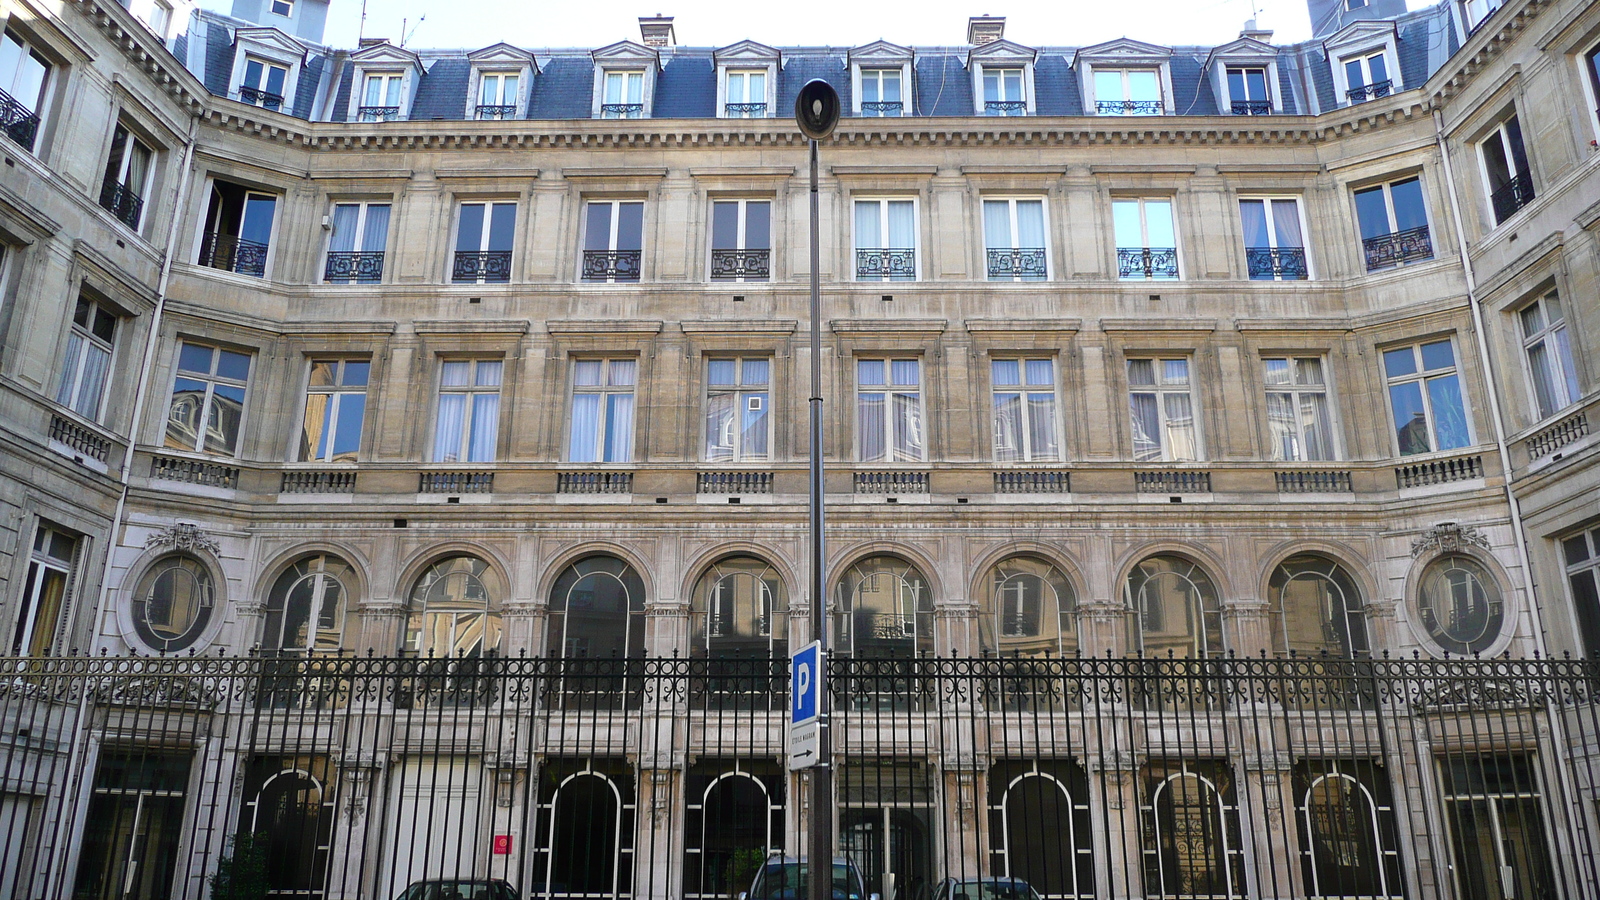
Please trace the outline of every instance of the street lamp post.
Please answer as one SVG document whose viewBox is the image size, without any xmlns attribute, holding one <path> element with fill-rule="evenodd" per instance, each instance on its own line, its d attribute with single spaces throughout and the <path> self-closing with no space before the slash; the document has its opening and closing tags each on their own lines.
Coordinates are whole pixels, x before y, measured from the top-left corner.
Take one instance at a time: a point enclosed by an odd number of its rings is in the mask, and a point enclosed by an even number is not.
<svg viewBox="0 0 1600 900">
<path fill-rule="evenodd" d="M 820 242 L 819 237 L 818 141 L 831 135 L 839 119 L 840 107 L 837 91 L 823 79 L 813 79 L 802 87 L 796 100 L 795 115 L 799 129 L 809 140 L 810 332 L 810 382 L 809 520 L 811 563 L 811 631 L 819 646 L 818 660 L 825 673 L 828 643 L 825 613 L 825 559 L 823 489 L 823 402 L 821 384 Z M 815 765 L 811 767 L 811 803 L 809 861 L 809 900 L 832 900 L 832 780 L 828 691 L 825 676 L 817 703 L 821 740 Z"/>
</svg>

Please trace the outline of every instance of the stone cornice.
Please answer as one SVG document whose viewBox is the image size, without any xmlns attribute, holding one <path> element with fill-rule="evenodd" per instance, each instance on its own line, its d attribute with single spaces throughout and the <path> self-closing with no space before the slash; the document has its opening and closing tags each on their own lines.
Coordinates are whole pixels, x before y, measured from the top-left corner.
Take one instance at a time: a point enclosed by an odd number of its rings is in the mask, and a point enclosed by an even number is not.
<svg viewBox="0 0 1600 900">
<path fill-rule="evenodd" d="M 201 115 L 212 97 L 201 82 L 146 28 L 119 4 L 102 0 L 70 0 L 71 4 L 98 26 L 130 62 L 134 63 L 151 81 L 152 85 L 164 90 L 178 101 L 192 115 Z"/>
</svg>

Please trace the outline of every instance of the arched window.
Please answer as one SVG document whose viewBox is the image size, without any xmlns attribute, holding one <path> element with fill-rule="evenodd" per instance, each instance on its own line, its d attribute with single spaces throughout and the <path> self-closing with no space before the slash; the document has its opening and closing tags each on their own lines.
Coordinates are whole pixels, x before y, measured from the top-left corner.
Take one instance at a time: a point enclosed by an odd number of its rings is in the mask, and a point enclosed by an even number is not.
<svg viewBox="0 0 1600 900">
<path fill-rule="evenodd" d="M 328 787 L 329 775 L 327 757 L 316 756 L 299 757 L 264 757 L 253 760 L 246 773 L 244 822 L 255 836 L 256 846 L 266 854 L 268 883 L 273 890 L 298 896 L 323 897 L 334 812 Z"/>
<path fill-rule="evenodd" d="M 839 581 L 839 616 L 836 624 L 838 652 L 873 658 L 906 658 L 933 653 L 932 596 L 926 578 L 914 566 L 897 558 L 880 556 L 866 559 L 850 567 Z"/>
<path fill-rule="evenodd" d="M 500 613 L 491 611 L 504 593 L 498 576 L 486 561 L 474 556 L 460 555 L 443 559 L 433 564 L 419 577 L 411 591 L 405 643 L 406 651 L 425 656 L 443 658 L 475 658 L 494 654 L 499 649 L 502 627 Z"/>
<path fill-rule="evenodd" d="M 150 567 L 138 583 L 132 606 L 134 632 L 149 649 L 164 652 L 183 650 L 195 644 L 210 622 L 215 606 L 215 590 L 211 572 L 200 560 L 188 555 L 178 554 L 162 558 Z"/>
<path fill-rule="evenodd" d="M 1356 583 L 1341 566 L 1321 556 L 1299 555 L 1285 560 L 1274 572 L 1269 584 L 1271 611 L 1275 620 L 1274 649 L 1280 654 L 1302 656 L 1326 655 L 1344 658 L 1365 655 L 1369 649 L 1362 609 L 1362 602 Z"/>
<path fill-rule="evenodd" d="M 612 556 L 590 556 L 569 566 L 556 581 L 550 599 L 548 654 L 571 659 L 635 658 L 644 656 L 644 623 L 645 593 L 642 579 L 629 564 Z"/>
<path fill-rule="evenodd" d="M 588 761 L 558 759 L 547 762 L 541 774 L 534 868 L 534 884 L 529 896 L 559 895 L 565 897 L 613 898 L 630 896 L 631 889 L 634 788 L 625 762 L 602 759 Z"/>
<path fill-rule="evenodd" d="M 1076 655 L 1078 646 L 1075 624 L 1076 600 L 1071 585 L 1059 569 L 1046 561 L 1030 557 L 1012 557 L 995 566 L 987 579 L 981 597 L 980 641 L 983 654 L 1007 657 L 1055 657 Z"/>
<path fill-rule="evenodd" d="M 1082 768 L 1071 760 L 1042 760 L 998 762 L 989 772 L 989 814 L 991 834 L 991 873 L 1025 881 L 1046 900 L 1094 896 L 1094 871 L 1087 780 Z"/>
<path fill-rule="evenodd" d="M 1175 556 L 1152 556 L 1140 562 L 1129 575 L 1126 585 L 1126 602 L 1137 626 L 1130 630 L 1132 649 L 1141 655 L 1154 657 L 1171 655 L 1181 658 L 1207 658 L 1221 655 L 1224 650 L 1218 594 L 1209 576 L 1195 564 Z"/>
<path fill-rule="evenodd" d="M 1308 896 L 1400 897 L 1404 895 L 1395 820 L 1384 769 L 1367 760 L 1305 760 L 1295 765 L 1294 784 L 1304 883 Z"/>
<path fill-rule="evenodd" d="M 684 896 L 690 900 L 721 900 L 747 888 L 759 867 L 772 851 L 782 847 L 784 825 L 782 796 L 785 773 L 769 760 L 737 760 L 704 760 L 689 768 L 686 785 Z"/>
<path fill-rule="evenodd" d="M 355 597 L 356 579 L 351 566 L 339 557 L 321 554 L 303 558 L 284 571 L 274 584 L 268 598 L 262 648 L 268 651 L 295 652 L 331 652 L 341 649 L 345 614 L 350 598 Z"/>
<path fill-rule="evenodd" d="M 1146 884 L 1160 887 L 1148 893 L 1182 897 L 1207 896 L 1216 898 L 1243 896 L 1246 890 L 1237 804 L 1228 765 L 1218 760 L 1174 763 L 1153 763 L 1146 767 L 1149 805 L 1145 807 L 1147 835 L 1145 851 Z"/>
<path fill-rule="evenodd" d="M 785 656 L 787 649 L 787 597 L 783 582 L 776 571 L 762 560 L 750 557 L 735 557 L 720 561 L 709 568 L 696 585 L 692 600 L 693 640 L 691 651 L 693 656 L 731 659 L 765 659 Z"/>
<path fill-rule="evenodd" d="M 1485 652 L 1496 643 L 1504 628 L 1504 608 L 1498 583 L 1480 563 L 1466 556 L 1448 555 L 1431 562 L 1423 572 L 1418 593 L 1418 613 L 1423 630 L 1443 649 L 1452 653 L 1473 654 Z"/>
</svg>

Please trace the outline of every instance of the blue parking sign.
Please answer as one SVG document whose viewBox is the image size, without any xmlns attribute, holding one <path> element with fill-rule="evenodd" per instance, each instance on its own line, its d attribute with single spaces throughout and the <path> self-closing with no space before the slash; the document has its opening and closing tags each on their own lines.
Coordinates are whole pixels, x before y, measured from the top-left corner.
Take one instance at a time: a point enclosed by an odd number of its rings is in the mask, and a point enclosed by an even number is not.
<svg viewBox="0 0 1600 900">
<path fill-rule="evenodd" d="M 819 701 L 824 681 L 824 669 L 822 653 L 819 642 L 813 642 L 791 653 L 791 724 L 800 725 L 817 719 L 819 712 Z"/>
</svg>

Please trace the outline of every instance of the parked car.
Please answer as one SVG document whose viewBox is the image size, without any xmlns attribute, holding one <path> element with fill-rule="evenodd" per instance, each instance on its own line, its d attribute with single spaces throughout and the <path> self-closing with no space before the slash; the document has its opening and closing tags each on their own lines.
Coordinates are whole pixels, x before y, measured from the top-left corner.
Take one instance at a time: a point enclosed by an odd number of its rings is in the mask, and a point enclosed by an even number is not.
<svg viewBox="0 0 1600 900">
<path fill-rule="evenodd" d="M 749 890 L 739 894 L 738 900 L 808 900 L 809 864 L 793 857 L 774 855 L 767 860 L 756 874 Z M 832 866 L 833 900 L 879 900 L 879 894 L 866 895 L 861 873 L 854 863 L 844 858 L 835 858 Z"/>
<path fill-rule="evenodd" d="M 437 879 L 413 882 L 396 900 L 520 900 L 517 890 L 504 880 L 466 879 Z"/>
<path fill-rule="evenodd" d="M 936 887 L 932 900 L 1040 900 L 1040 896 L 1027 882 L 1017 878 L 996 877 L 992 878 L 958 879 L 946 878 Z"/>
</svg>

